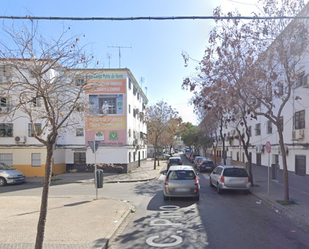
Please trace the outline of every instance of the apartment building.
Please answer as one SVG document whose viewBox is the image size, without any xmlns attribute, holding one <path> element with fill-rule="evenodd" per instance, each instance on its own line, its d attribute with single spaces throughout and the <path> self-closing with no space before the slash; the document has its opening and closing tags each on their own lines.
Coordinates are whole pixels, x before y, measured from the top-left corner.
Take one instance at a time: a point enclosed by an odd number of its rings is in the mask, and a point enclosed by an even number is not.
<svg viewBox="0 0 309 249">
<path fill-rule="evenodd" d="M 80 69 L 75 71 L 71 69 L 71 75 L 76 75 L 74 81 L 77 87 L 87 81 L 87 86 L 81 98 L 86 102 L 75 109 L 70 120 L 74 120 L 75 124 L 71 126 L 66 124 L 66 128 L 60 129 L 52 160 L 54 176 L 65 172 L 92 172 L 95 164 L 106 172 L 114 172 L 125 173 L 139 166 L 140 161 L 147 158 L 147 129 L 144 119 L 144 113 L 148 100 L 138 83 L 129 69 L 100 69 L 86 70 Z M 10 85 L 17 81 L 13 68 L 3 60 L 0 66 L 1 101 L 0 106 L 0 161 L 17 168 L 29 177 L 44 176 L 45 172 L 46 147 L 33 136 L 33 129 L 39 132 L 47 121 L 43 119 L 37 120 L 34 128 L 30 123 L 29 116 L 20 109 L 9 112 L 18 102 L 13 93 L 8 90 Z M 32 111 L 41 108 L 40 98 L 35 98 L 35 93 L 27 93 Z M 58 68 L 51 69 L 44 77 L 52 79 L 55 75 L 59 75 L 63 69 L 59 65 Z M 96 152 L 91 148 L 91 144 L 96 144 Z M 69 93 L 63 95 L 70 99 Z M 30 81 L 32 77 L 28 71 Z"/>
</svg>

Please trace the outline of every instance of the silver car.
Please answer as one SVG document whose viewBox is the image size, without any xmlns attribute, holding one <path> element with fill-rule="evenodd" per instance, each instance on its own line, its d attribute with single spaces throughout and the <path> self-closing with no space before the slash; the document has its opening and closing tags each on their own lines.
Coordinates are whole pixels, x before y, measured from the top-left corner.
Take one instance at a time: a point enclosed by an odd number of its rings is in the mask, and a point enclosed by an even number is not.
<svg viewBox="0 0 309 249">
<path fill-rule="evenodd" d="M 199 200 L 199 196 L 200 188 L 199 180 L 197 174 L 192 166 L 182 165 L 184 166 L 171 166 L 168 171 L 164 183 L 163 187 L 163 191 L 164 201 L 171 197 L 193 197 L 197 200 Z"/>
<path fill-rule="evenodd" d="M 214 169 L 210 175 L 210 186 L 214 186 L 217 188 L 217 192 L 220 194 L 224 190 L 241 190 L 245 192 L 247 195 L 250 191 L 250 186 L 251 184 L 249 175 L 245 168 L 241 166 L 224 166 L 220 165 Z"/>
<path fill-rule="evenodd" d="M 7 165 L 4 163 L 0 163 L 0 186 L 3 186 L 7 184 L 12 184 L 21 183 L 25 182 L 25 175 L 20 171 L 12 167 Z"/>
</svg>

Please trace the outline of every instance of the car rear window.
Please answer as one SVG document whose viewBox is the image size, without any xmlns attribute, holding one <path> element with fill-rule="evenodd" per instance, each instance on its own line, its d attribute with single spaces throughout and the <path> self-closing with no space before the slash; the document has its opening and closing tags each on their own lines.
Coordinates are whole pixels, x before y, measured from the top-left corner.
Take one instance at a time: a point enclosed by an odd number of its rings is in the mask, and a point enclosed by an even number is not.
<svg viewBox="0 0 309 249">
<path fill-rule="evenodd" d="M 208 162 L 203 162 L 203 165 L 212 166 L 215 164 L 211 161 Z"/>
<path fill-rule="evenodd" d="M 191 180 L 195 179 L 195 175 L 193 171 L 191 170 L 179 170 L 175 171 L 171 171 L 169 174 L 168 179 L 173 180 Z"/>
<path fill-rule="evenodd" d="M 245 169 L 231 168 L 227 168 L 229 169 L 225 169 L 223 173 L 223 176 L 232 177 L 248 177 L 248 174 L 246 170 Z"/>
<path fill-rule="evenodd" d="M 170 159 L 170 163 L 179 163 L 180 159 Z"/>
</svg>

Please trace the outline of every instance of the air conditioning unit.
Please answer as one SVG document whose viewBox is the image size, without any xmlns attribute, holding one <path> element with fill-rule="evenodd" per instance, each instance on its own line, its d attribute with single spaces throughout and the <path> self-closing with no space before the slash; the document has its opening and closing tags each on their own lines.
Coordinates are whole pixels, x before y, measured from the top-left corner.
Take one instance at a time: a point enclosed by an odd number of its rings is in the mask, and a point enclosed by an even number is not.
<svg viewBox="0 0 309 249">
<path fill-rule="evenodd" d="M 256 153 L 258 153 L 259 154 L 264 153 L 264 145 L 256 145 Z"/>
<path fill-rule="evenodd" d="M 15 138 L 15 142 L 18 143 L 26 143 L 26 136 L 16 136 Z"/>
<path fill-rule="evenodd" d="M 300 129 L 298 130 L 293 130 L 292 133 L 292 140 L 297 140 L 304 139 L 305 135 L 305 131 L 304 129 Z"/>
</svg>

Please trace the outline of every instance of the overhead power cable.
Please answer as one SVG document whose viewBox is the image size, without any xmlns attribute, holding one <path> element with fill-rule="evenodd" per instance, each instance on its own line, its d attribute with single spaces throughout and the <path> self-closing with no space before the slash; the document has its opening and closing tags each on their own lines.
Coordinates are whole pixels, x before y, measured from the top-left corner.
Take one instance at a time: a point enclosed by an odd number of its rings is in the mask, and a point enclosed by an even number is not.
<svg viewBox="0 0 309 249">
<path fill-rule="evenodd" d="M 308 19 L 309 16 L 266 16 L 262 17 L 254 16 L 222 16 L 218 17 L 214 16 L 183 16 L 161 17 L 48 17 L 28 16 L 0 16 L 0 19 L 8 19 L 31 20 L 55 20 L 55 21 L 59 20 L 82 21 L 120 21 L 151 20 L 205 20 L 209 19 L 216 20 L 222 20 L 245 19 L 249 20 L 266 19 Z"/>
</svg>

